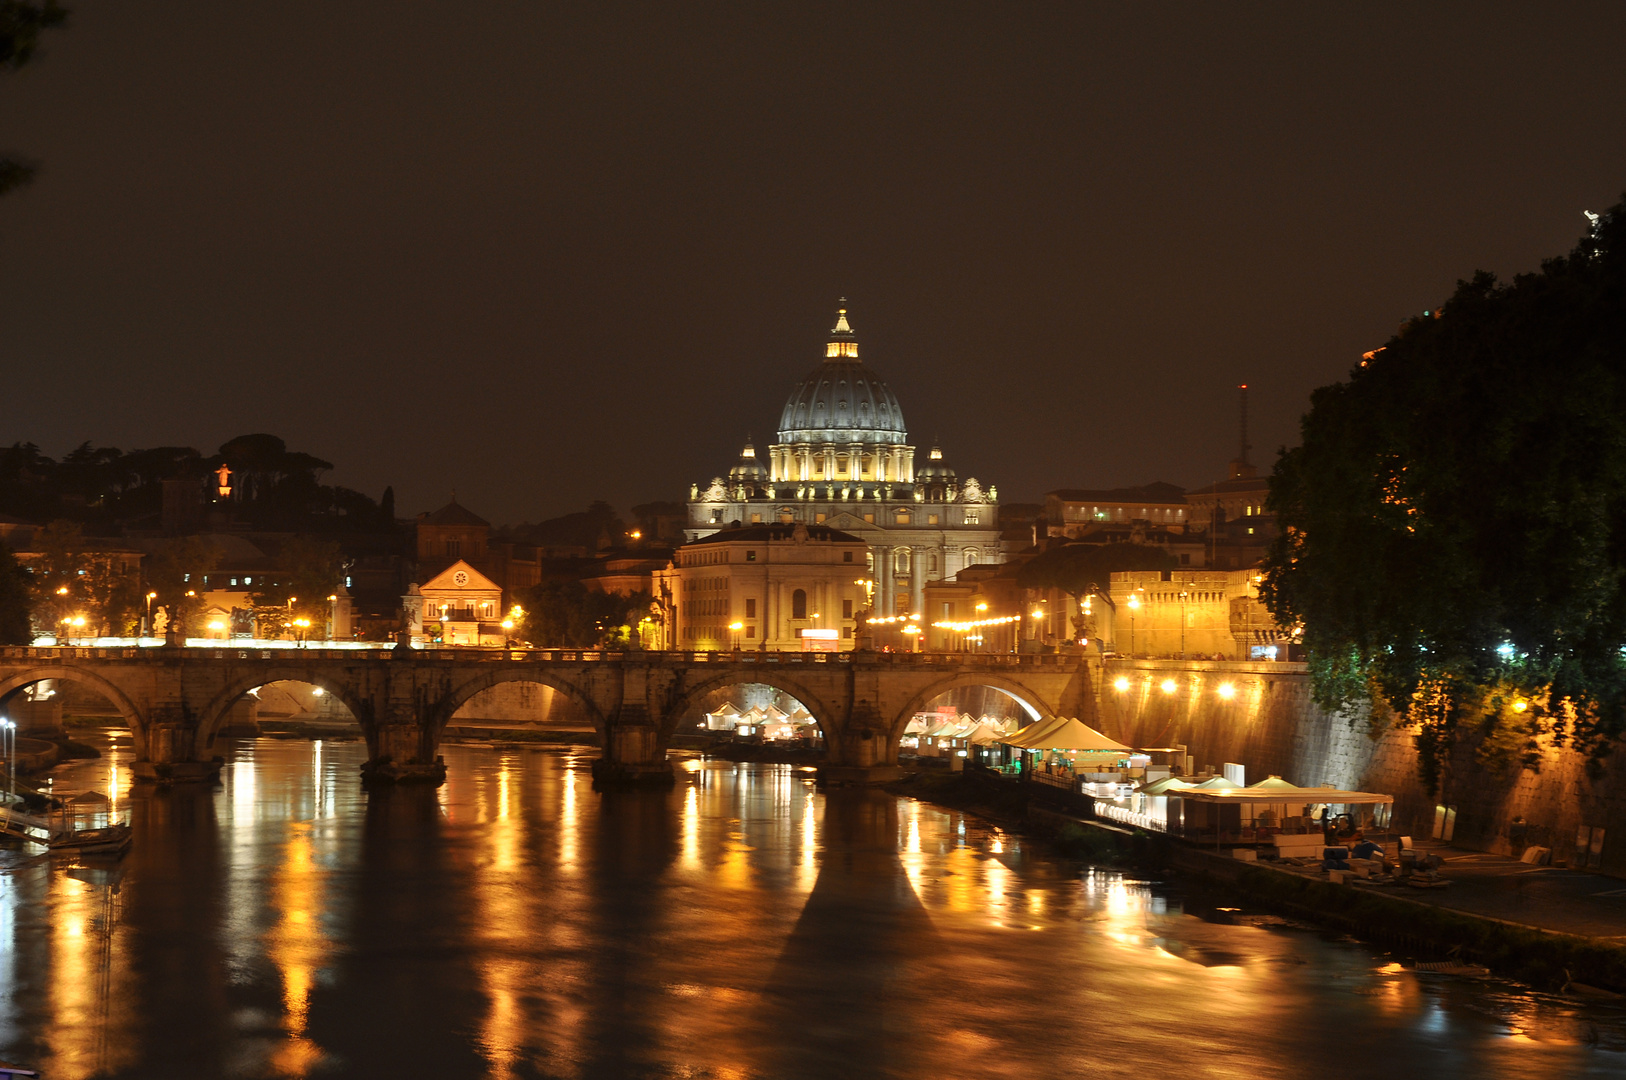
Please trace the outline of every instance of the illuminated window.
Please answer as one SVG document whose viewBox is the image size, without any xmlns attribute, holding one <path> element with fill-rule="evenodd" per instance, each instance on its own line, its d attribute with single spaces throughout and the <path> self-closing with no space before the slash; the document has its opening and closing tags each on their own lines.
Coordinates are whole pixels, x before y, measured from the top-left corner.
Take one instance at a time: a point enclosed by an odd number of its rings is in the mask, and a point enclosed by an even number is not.
<svg viewBox="0 0 1626 1080">
<path fill-rule="evenodd" d="M 753 512 L 750 519 L 752 524 L 761 523 L 762 521 L 762 514 L 759 512 Z"/>
<path fill-rule="evenodd" d="M 934 513 L 932 514 L 928 514 L 927 521 L 928 525 L 935 525 L 940 524 L 939 515 Z"/>
<path fill-rule="evenodd" d="M 868 512 L 863 515 L 863 519 L 866 523 L 873 524 L 875 520 L 875 516 L 873 512 Z"/>
<path fill-rule="evenodd" d="M 964 517 L 965 524 L 978 524 L 980 520 L 978 513 L 974 512 L 967 512 Z"/>
<path fill-rule="evenodd" d="M 910 523 L 911 517 L 911 512 L 904 510 L 900 510 L 895 513 L 895 524 L 902 525 L 906 525 Z"/>
<path fill-rule="evenodd" d="M 815 523 L 821 524 L 825 522 L 827 515 L 823 512 L 817 512 L 815 515 Z"/>
</svg>

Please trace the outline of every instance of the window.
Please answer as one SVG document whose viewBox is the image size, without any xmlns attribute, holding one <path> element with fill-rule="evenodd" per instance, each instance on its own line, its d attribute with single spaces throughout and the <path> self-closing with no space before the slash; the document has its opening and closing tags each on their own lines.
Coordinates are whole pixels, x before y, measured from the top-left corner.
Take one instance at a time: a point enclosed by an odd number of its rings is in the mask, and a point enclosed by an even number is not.
<svg viewBox="0 0 1626 1080">
<path fill-rule="evenodd" d="M 937 525 L 941 522 L 938 514 L 933 513 L 928 515 L 927 522 L 930 525 Z"/>
<path fill-rule="evenodd" d="M 709 523 L 717 524 L 721 522 L 721 511 L 713 509 L 710 514 Z"/>
<path fill-rule="evenodd" d="M 853 562 L 853 553 L 851 550 L 843 551 L 843 563 L 849 563 Z"/>
<path fill-rule="evenodd" d="M 823 512 L 817 512 L 815 515 L 815 523 L 821 524 L 825 522 L 827 515 Z"/>
<path fill-rule="evenodd" d="M 451 557 L 460 557 L 460 540 L 446 540 L 446 554 Z"/>
<path fill-rule="evenodd" d="M 745 629 L 745 637 L 748 639 L 754 639 L 756 635 L 756 627 L 753 625 L 748 625 Z"/>
<path fill-rule="evenodd" d="M 853 627 L 848 626 L 843 628 L 842 636 L 845 638 L 851 638 L 853 635 Z"/>
<path fill-rule="evenodd" d="M 757 553 L 755 550 L 746 550 L 746 562 L 752 562 L 756 561 Z"/>
<path fill-rule="evenodd" d="M 873 524 L 875 520 L 875 516 L 873 512 L 868 512 L 863 515 L 863 519 L 866 523 Z"/>
<path fill-rule="evenodd" d="M 243 577 L 243 585 L 248 585 L 252 584 L 252 577 Z M 351 584 L 351 580 L 349 576 L 346 576 L 345 583 L 347 589 Z"/>
<path fill-rule="evenodd" d="M 745 601 L 745 614 L 746 618 L 755 618 L 756 614 L 756 598 L 747 598 Z"/>
<path fill-rule="evenodd" d="M 797 588 L 792 595 L 792 619 L 807 619 L 807 596 L 805 591 Z"/>
<path fill-rule="evenodd" d="M 229 579 L 232 586 L 238 586 L 238 580 L 235 576 Z"/>
<path fill-rule="evenodd" d="M 842 601 L 842 617 L 845 619 L 853 619 L 853 602 L 850 598 Z"/>
<path fill-rule="evenodd" d="M 963 562 L 964 566 L 969 567 L 977 564 L 979 557 L 979 553 L 974 549 L 965 549 L 963 556 Z"/>
<path fill-rule="evenodd" d="M 1190 565 L 1191 556 L 1188 554 L 1182 554 L 1180 557 L 1180 561 L 1181 565 Z"/>
<path fill-rule="evenodd" d="M 929 572 L 933 574 L 937 573 L 939 568 L 938 557 L 935 553 L 930 556 L 929 563 Z"/>
<path fill-rule="evenodd" d="M 781 509 L 779 512 L 779 520 L 781 524 L 786 524 L 793 523 L 795 519 L 795 515 L 793 511 L 789 509 Z"/>
<path fill-rule="evenodd" d="M 910 524 L 911 518 L 911 513 L 906 510 L 900 510 L 895 512 L 895 516 L 894 523 L 898 525 L 905 525 Z"/>
<path fill-rule="evenodd" d="M 967 512 L 964 516 L 964 523 L 974 525 L 979 524 L 980 520 L 979 514 L 976 512 Z"/>
<path fill-rule="evenodd" d="M 762 523 L 762 514 L 759 512 L 753 512 L 750 517 L 751 523 L 755 524 Z"/>
</svg>

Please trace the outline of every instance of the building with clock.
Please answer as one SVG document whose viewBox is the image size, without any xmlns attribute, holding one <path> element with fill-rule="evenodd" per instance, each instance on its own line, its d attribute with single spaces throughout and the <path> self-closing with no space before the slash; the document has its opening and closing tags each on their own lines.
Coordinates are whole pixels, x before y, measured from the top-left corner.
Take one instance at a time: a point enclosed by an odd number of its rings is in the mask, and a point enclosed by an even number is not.
<svg viewBox="0 0 1626 1080">
<path fill-rule="evenodd" d="M 997 517 L 997 490 L 970 477 L 961 478 L 935 445 L 923 458 L 910 441 L 899 401 L 882 378 L 861 359 L 843 299 L 821 363 L 794 386 L 782 413 L 776 439 L 762 456 L 748 443 L 727 475 L 691 488 L 685 534 L 693 542 L 732 526 L 787 524 L 822 525 L 859 538 L 867 545 L 866 575 L 873 584 L 875 609 L 882 615 L 920 613 L 926 582 L 951 578 L 966 566 L 1003 561 Z"/>
</svg>

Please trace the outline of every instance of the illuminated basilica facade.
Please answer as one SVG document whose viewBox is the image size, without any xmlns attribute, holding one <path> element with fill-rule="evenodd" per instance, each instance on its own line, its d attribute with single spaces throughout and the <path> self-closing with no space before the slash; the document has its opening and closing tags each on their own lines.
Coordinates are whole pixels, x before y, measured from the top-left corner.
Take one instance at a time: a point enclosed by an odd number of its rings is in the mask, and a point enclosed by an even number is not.
<svg viewBox="0 0 1626 1080">
<path fill-rule="evenodd" d="M 799 523 L 825 525 L 860 538 L 868 545 L 868 573 L 874 584 L 874 607 L 879 615 L 921 613 L 925 583 L 952 577 L 968 565 L 1003 561 L 997 517 L 997 489 L 957 475 L 936 446 L 921 460 L 909 439 L 898 400 L 878 375 L 864 364 L 843 301 L 821 364 L 797 384 L 784 407 L 776 440 L 762 457 L 748 444 L 728 475 L 691 488 L 685 537 L 692 541 L 738 525 Z"/>
</svg>

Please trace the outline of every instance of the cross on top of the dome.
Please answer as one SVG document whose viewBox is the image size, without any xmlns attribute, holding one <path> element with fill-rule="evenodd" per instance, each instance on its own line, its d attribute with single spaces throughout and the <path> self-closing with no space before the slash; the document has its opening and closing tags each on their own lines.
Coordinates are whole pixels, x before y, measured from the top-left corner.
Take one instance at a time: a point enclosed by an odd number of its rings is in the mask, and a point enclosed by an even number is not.
<svg viewBox="0 0 1626 1080">
<path fill-rule="evenodd" d="M 847 302 L 845 296 L 838 299 L 838 317 L 836 323 L 832 329 L 826 355 L 826 360 L 837 360 L 858 359 L 858 351 L 856 338 L 847 319 Z"/>
</svg>

